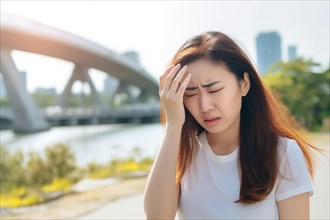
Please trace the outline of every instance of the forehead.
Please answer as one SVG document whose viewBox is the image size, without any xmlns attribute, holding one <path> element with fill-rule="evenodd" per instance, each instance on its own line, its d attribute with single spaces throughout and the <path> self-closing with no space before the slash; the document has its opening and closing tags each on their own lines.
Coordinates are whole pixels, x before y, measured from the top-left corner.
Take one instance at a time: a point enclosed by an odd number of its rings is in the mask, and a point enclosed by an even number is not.
<svg viewBox="0 0 330 220">
<path fill-rule="evenodd" d="M 227 80 L 235 78 L 234 74 L 229 71 L 225 65 L 212 62 L 208 60 L 204 59 L 200 59 L 195 61 L 188 64 L 187 67 L 187 73 L 191 73 L 192 77 L 192 78 L 189 84 L 201 84 L 217 80 L 218 81 L 227 81 Z"/>
</svg>

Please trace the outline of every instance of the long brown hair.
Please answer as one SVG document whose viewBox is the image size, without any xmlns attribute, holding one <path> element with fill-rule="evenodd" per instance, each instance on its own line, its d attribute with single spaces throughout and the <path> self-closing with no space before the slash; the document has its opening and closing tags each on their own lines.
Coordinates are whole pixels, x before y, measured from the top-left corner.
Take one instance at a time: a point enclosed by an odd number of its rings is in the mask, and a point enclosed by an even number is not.
<svg viewBox="0 0 330 220">
<path fill-rule="evenodd" d="M 279 136 L 290 138 L 296 140 L 304 155 L 309 173 L 313 178 L 314 170 L 314 164 L 311 149 L 318 149 L 306 141 L 302 134 L 302 129 L 286 108 L 262 81 L 257 71 L 247 55 L 231 38 L 224 34 L 219 32 L 205 32 L 188 40 L 178 51 L 172 60 L 172 64 L 181 63 L 181 67 L 198 59 L 205 58 L 213 62 L 223 64 L 235 75 L 238 80 L 243 79 L 243 73 L 248 72 L 251 85 L 248 94 L 242 98 L 242 106 L 240 114 L 240 133 L 239 142 L 240 146 L 239 157 L 239 164 L 241 171 L 241 178 L 240 199 L 235 202 L 248 203 L 253 203 L 265 199 L 272 190 L 279 174 L 279 169 L 278 148 Z M 196 143 L 195 136 L 201 133 L 204 129 L 194 118 L 185 107 L 186 119 L 182 129 L 179 154 L 177 164 L 177 184 L 180 184 L 181 179 L 185 171 L 191 163 L 195 151 Z M 162 124 L 167 123 L 161 106 L 161 120 Z"/>
</svg>

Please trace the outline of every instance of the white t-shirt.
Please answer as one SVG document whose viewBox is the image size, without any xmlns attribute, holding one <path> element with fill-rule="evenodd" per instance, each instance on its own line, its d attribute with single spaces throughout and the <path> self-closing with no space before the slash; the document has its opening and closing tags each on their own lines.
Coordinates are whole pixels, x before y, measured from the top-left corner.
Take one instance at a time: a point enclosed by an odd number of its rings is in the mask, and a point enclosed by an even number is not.
<svg viewBox="0 0 330 220">
<path fill-rule="evenodd" d="M 238 159 L 239 147 L 228 155 L 221 156 L 215 154 L 209 145 L 204 131 L 199 137 L 200 144 L 191 165 L 186 171 L 181 181 L 181 194 L 179 203 L 178 214 L 180 219 L 279 219 L 277 206 L 276 202 L 302 193 L 309 192 L 311 196 L 313 193 L 312 183 L 305 162 L 303 154 L 296 141 L 281 137 L 279 143 L 280 173 L 287 179 L 278 178 L 272 191 L 266 199 L 253 204 L 245 204 L 233 202 L 239 199 L 240 185 L 240 179 L 238 165 Z"/>
</svg>

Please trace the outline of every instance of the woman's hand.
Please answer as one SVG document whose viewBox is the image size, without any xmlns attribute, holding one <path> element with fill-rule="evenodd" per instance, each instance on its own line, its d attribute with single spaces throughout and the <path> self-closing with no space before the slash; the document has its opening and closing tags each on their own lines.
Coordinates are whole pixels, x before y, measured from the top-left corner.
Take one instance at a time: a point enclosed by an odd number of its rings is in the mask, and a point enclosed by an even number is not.
<svg viewBox="0 0 330 220">
<path fill-rule="evenodd" d="M 163 108 L 166 120 L 166 125 L 183 126 L 185 119 L 185 114 L 183 102 L 183 95 L 192 75 L 188 74 L 184 79 L 183 77 L 187 69 L 187 66 L 185 66 L 179 71 L 181 65 L 177 64 L 176 66 L 172 66 L 168 67 L 164 74 L 160 78 L 160 85 L 159 92 L 161 104 Z"/>
<path fill-rule="evenodd" d="M 182 127 L 185 120 L 185 114 L 183 102 L 183 94 L 190 80 L 191 76 L 184 77 L 187 67 L 184 67 L 179 71 L 181 67 L 179 63 L 176 67 L 170 66 L 160 78 L 159 94 L 162 107 L 166 120 L 166 126 L 163 138 L 153 165 L 149 175 L 145 190 L 144 205 L 147 219 L 174 219 L 176 214 L 179 202 L 180 188 L 176 184 L 176 171 L 181 139 Z"/>
</svg>

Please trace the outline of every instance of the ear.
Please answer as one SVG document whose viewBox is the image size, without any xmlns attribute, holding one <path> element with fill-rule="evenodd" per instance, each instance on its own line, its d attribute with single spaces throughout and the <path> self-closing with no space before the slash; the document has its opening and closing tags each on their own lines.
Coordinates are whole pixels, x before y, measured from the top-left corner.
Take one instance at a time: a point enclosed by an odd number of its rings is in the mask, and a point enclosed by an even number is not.
<svg viewBox="0 0 330 220">
<path fill-rule="evenodd" d="M 241 94 L 242 96 L 246 96 L 250 88 L 250 82 L 249 75 L 246 71 L 244 74 L 244 78 L 240 80 L 241 90 Z"/>
</svg>

